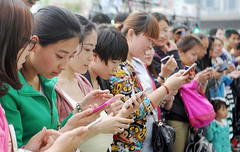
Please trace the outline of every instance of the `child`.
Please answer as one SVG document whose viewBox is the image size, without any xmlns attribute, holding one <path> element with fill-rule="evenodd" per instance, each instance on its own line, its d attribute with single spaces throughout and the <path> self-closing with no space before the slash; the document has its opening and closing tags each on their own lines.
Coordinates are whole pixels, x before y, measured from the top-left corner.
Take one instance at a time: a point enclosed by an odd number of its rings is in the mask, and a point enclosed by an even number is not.
<svg viewBox="0 0 240 152">
<path fill-rule="evenodd" d="M 228 112 L 226 103 L 221 99 L 219 98 L 212 101 L 216 115 L 215 119 L 212 121 L 206 135 L 206 139 L 207 138 L 209 142 L 213 143 L 214 149 L 218 152 L 231 152 L 231 148 L 229 136 L 229 126 L 226 120 L 226 119 Z"/>
</svg>

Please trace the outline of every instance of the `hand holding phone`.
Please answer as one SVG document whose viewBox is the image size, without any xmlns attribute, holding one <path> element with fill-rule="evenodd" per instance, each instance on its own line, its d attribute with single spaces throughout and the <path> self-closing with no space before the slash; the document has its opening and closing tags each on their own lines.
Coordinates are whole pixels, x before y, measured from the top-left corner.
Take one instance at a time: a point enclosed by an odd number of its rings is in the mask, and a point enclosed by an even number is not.
<svg viewBox="0 0 240 152">
<path fill-rule="evenodd" d="M 211 72 L 212 71 L 214 71 L 214 68 L 212 67 L 207 67 L 207 70 Z"/>
<path fill-rule="evenodd" d="M 110 99 L 104 103 L 93 110 L 93 113 L 99 110 L 108 105 L 116 99 L 116 97 L 114 97 Z"/>
<path fill-rule="evenodd" d="M 139 95 L 141 99 L 144 92 L 145 93 L 150 90 L 150 88 L 146 88 L 146 89 L 140 92 Z"/>
<path fill-rule="evenodd" d="M 150 88 L 146 88 L 146 89 L 140 92 L 139 95 L 141 99 L 143 94 L 144 93 L 150 90 Z M 126 105 L 125 108 L 128 109 L 129 107 L 129 105 Z M 134 105 L 134 103 L 132 102 L 133 107 Z"/>
<path fill-rule="evenodd" d="M 218 71 L 218 72 L 222 72 L 228 69 L 229 64 L 226 62 L 225 62 L 221 64 L 216 66 L 217 68 L 219 66 L 220 67 Z"/>
<path fill-rule="evenodd" d="M 169 60 L 170 56 L 167 56 L 161 59 L 161 63 L 165 64 L 168 60 Z"/>
<path fill-rule="evenodd" d="M 194 63 L 181 75 L 184 76 L 188 74 L 196 68 L 194 67 L 198 64 Z"/>
</svg>

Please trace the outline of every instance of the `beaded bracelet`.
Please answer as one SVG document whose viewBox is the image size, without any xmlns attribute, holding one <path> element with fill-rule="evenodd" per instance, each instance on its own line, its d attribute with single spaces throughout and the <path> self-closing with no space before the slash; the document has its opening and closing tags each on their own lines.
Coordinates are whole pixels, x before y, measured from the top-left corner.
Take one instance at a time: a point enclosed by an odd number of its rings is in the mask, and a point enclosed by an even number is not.
<svg viewBox="0 0 240 152">
<path fill-rule="evenodd" d="M 169 94 L 169 90 L 167 86 L 163 83 L 162 82 L 161 86 L 164 86 L 167 92 L 167 94 Z"/>
<path fill-rule="evenodd" d="M 163 98 L 161 102 L 160 101 L 160 105 L 163 105 L 167 102 L 169 101 Z"/>
</svg>

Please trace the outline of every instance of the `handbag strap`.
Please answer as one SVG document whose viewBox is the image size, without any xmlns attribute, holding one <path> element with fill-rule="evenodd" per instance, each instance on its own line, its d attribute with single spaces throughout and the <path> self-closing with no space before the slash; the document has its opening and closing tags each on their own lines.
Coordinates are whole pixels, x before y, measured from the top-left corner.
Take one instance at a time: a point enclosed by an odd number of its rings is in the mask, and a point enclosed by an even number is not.
<svg viewBox="0 0 240 152">
<path fill-rule="evenodd" d="M 161 120 L 161 110 L 159 105 L 157 106 L 158 116 L 158 120 Z"/>
<path fill-rule="evenodd" d="M 148 109 L 145 103 L 146 102 L 142 102 L 144 106 L 147 111 L 153 118 L 155 123 L 159 122 L 158 121 L 158 120 L 155 116 L 152 111 L 149 110 L 149 107 Z"/>
</svg>

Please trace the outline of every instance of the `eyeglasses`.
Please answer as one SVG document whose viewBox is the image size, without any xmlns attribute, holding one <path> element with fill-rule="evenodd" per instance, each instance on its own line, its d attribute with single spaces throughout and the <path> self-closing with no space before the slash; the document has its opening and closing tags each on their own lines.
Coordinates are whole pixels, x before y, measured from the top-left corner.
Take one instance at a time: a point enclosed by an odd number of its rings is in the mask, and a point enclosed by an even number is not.
<svg viewBox="0 0 240 152">
<path fill-rule="evenodd" d="M 36 46 L 37 42 L 34 40 L 28 40 L 28 44 L 26 48 L 26 50 L 31 51 L 32 51 L 35 46 Z"/>
<path fill-rule="evenodd" d="M 148 43 L 152 48 L 154 41 L 154 40 L 146 36 L 144 36 L 148 42 Z"/>
</svg>

